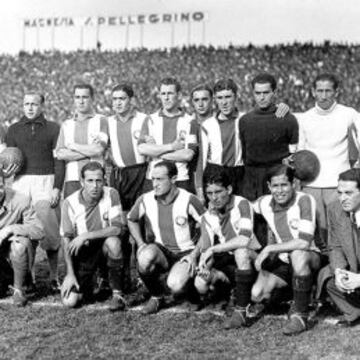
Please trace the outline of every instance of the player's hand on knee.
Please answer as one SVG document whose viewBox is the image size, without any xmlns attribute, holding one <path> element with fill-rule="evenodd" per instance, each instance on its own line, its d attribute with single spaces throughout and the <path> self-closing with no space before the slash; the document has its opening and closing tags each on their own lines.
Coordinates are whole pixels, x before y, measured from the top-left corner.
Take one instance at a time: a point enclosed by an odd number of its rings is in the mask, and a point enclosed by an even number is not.
<svg viewBox="0 0 360 360">
<path fill-rule="evenodd" d="M 201 254 L 199 264 L 199 268 L 206 268 L 210 262 L 210 261 L 213 257 L 213 252 L 212 248 L 208 248 L 206 251 Z"/>
<path fill-rule="evenodd" d="M 190 254 L 185 256 L 180 260 L 180 263 L 187 263 L 188 265 L 188 270 L 190 277 L 194 277 L 196 274 L 197 270 L 197 266 L 195 257 Z"/>
</svg>

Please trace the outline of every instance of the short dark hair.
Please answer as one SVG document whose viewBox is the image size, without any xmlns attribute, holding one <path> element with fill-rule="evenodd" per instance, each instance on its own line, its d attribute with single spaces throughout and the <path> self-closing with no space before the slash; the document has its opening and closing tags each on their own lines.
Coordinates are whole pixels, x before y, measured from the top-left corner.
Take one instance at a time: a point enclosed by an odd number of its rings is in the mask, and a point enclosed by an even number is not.
<svg viewBox="0 0 360 360">
<path fill-rule="evenodd" d="M 104 178 L 105 176 L 105 170 L 104 168 L 99 162 L 95 161 L 90 161 L 90 162 L 84 165 L 81 169 L 81 178 L 84 179 L 85 179 L 85 172 L 88 171 L 95 171 L 99 170 L 102 171 L 103 175 Z"/>
<path fill-rule="evenodd" d="M 277 82 L 274 76 L 268 73 L 260 73 L 252 79 L 252 81 L 251 82 L 253 90 L 255 88 L 255 84 L 265 84 L 269 83 L 271 87 L 272 91 L 275 91 L 277 87 Z"/>
<path fill-rule="evenodd" d="M 357 187 L 360 191 L 360 169 L 356 168 L 352 168 L 352 169 L 347 170 L 339 174 L 338 180 L 345 181 L 351 181 L 356 182 L 357 186 Z"/>
<path fill-rule="evenodd" d="M 24 97 L 28 95 L 34 95 L 39 96 L 40 100 L 40 103 L 41 105 L 45 103 L 45 96 L 43 94 L 36 91 L 27 91 L 26 93 L 25 91 Z"/>
<path fill-rule="evenodd" d="M 177 93 L 181 91 L 181 86 L 179 82 L 176 78 L 172 77 L 168 77 L 161 79 L 160 83 L 160 87 L 162 85 L 174 85 Z"/>
<path fill-rule="evenodd" d="M 192 100 L 194 93 L 198 91 L 205 91 L 209 92 L 209 94 L 212 99 L 213 95 L 213 91 L 209 84 L 200 84 L 196 86 L 191 90 L 190 97 L 191 101 Z"/>
<path fill-rule="evenodd" d="M 238 89 L 238 87 L 236 83 L 231 79 L 221 79 L 215 83 L 213 93 L 215 94 L 218 92 L 225 90 L 231 90 L 236 96 Z"/>
<path fill-rule="evenodd" d="M 122 91 L 126 93 L 129 98 L 132 98 L 134 95 L 134 91 L 131 85 L 130 84 L 123 83 L 116 85 L 112 90 L 112 94 L 116 91 Z"/>
<path fill-rule="evenodd" d="M 209 172 L 204 174 L 204 186 L 205 188 L 210 185 L 215 184 L 222 186 L 226 188 L 231 185 L 231 181 L 230 178 L 223 169 L 219 169 L 219 170 Z"/>
<path fill-rule="evenodd" d="M 74 86 L 73 93 L 75 93 L 76 89 L 85 89 L 89 90 L 90 96 L 92 99 L 94 96 L 94 89 L 90 84 L 84 83 L 80 83 L 82 84 L 77 84 Z"/>
<path fill-rule="evenodd" d="M 178 175 L 178 171 L 177 167 L 175 163 L 167 160 L 164 160 L 159 162 L 154 165 L 154 168 L 159 167 L 164 167 L 168 170 L 167 171 L 169 178 L 171 178 Z"/>
<path fill-rule="evenodd" d="M 267 180 L 270 184 L 272 178 L 276 176 L 285 175 L 288 179 L 291 184 L 294 181 L 295 177 L 295 169 L 287 165 L 283 164 L 279 164 L 270 168 L 267 173 Z"/>
<path fill-rule="evenodd" d="M 333 85 L 333 89 L 336 90 L 338 89 L 339 85 L 339 81 L 337 77 L 333 74 L 329 73 L 322 73 L 317 76 L 313 82 L 313 88 L 316 89 L 316 86 L 317 82 L 322 81 L 328 81 L 332 83 Z"/>
</svg>

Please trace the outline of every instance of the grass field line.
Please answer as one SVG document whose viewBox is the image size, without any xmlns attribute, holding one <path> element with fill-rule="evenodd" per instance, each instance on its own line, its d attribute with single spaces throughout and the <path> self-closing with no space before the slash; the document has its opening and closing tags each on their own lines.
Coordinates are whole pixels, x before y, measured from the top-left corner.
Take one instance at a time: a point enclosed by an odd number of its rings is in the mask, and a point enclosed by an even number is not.
<svg viewBox="0 0 360 360">
<path fill-rule="evenodd" d="M 29 304 L 30 306 L 39 307 L 60 308 L 64 308 L 63 304 L 59 301 L 34 301 Z M 109 308 L 109 306 L 105 304 L 93 304 L 87 305 L 79 309 L 90 312 L 97 311 L 107 311 Z M 184 309 L 178 306 L 175 306 L 170 308 L 164 309 L 160 311 L 160 314 L 173 314 L 190 313 L 193 311 L 186 309 Z M 207 315 L 209 314 L 217 316 L 222 317 L 224 316 L 225 312 L 220 310 L 206 309 L 204 309 L 196 312 L 197 315 Z M 321 321 L 328 324 L 335 325 L 338 321 L 338 319 L 334 317 L 327 317 Z M 282 319 L 287 319 L 287 314 L 276 315 L 268 314 L 264 316 L 265 318 Z M 0 305 L 13 305 L 11 297 L 7 297 L 9 298 L 0 299 Z M 127 311 L 134 312 L 140 312 L 144 306 L 140 306 L 128 308 Z"/>
</svg>

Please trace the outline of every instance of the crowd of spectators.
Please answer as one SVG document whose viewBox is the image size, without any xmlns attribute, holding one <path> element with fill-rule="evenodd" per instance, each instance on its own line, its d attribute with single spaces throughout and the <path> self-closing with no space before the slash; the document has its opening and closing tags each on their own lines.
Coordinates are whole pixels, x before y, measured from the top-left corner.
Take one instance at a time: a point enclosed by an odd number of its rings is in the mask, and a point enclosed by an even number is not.
<svg viewBox="0 0 360 360">
<path fill-rule="evenodd" d="M 96 100 L 97 111 L 107 115 L 110 111 L 110 98 L 111 88 L 117 83 L 125 81 L 134 85 L 138 107 L 146 112 L 153 112 L 158 106 L 157 94 L 159 80 L 166 76 L 175 76 L 182 82 L 184 97 L 184 106 L 189 106 L 188 98 L 191 88 L 199 83 L 205 82 L 211 84 L 220 78 L 233 78 L 239 86 L 239 109 L 246 111 L 253 105 L 251 93 L 250 80 L 257 72 L 268 71 L 277 77 L 279 86 L 279 99 L 288 104 L 294 112 L 306 110 L 314 104 L 310 94 L 311 82 L 318 73 L 328 71 L 337 74 L 341 81 L 340 102 L 360 110 L 360 45 L 333 44 L 326 42 L 320 45 L 310 43 L 302 44 L 297 43 L 272 46 L 232 46 L 217 48 L 210 46 L 194 46 L 179 48 L 152 50 L 142 49 L 119 51 L 77 51 L 68 53 L 59 51 L 27 53 L 21 52 L 16 56 L 0 55 L 0 121 L 7 125 L 19 119 L 21 112 L 23 94 L 25 90 L 33 89 L 44 93 L 46 97 L 46 114 L 49 119 L 60 122 L 67 118 L 72 113 L 72 89 L 75 83 L 87 82 L 93 85 L 97 91 Z"/>
</svg>

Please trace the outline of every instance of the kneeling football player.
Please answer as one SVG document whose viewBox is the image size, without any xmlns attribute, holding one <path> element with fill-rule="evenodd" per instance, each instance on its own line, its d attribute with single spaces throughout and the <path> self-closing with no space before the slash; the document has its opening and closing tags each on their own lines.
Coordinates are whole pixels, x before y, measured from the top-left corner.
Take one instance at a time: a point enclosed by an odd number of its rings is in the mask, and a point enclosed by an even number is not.
<svg viewBox="0 0 360 360">
<path fill-rule="evenodd" d="M 295 190 L 294 170 L 286 165 L 277 165 L 270 169 L 268 175 L 268 184 L 271 194 L 259 198 L 254 204 L 255 211 L 263 216 L 273 234 L 274 241 L 269 242 L 258 255 L 254 264 L 259 273 L 258 277 L 252 289 L 252 300 L 258 302 L 271 298 L 274 294 L 274 290 L 291 286 L 293 291 L 294 305 L 290 312 L 289 321 L 283 329 L 284 335 L 295 335 L 308 329 L 308 314 L 314 275 L 320 266 L 320 253 L 314 242 L 316 207 L 314 198 L 310 195 Z"/>
<path fill-rule="evenodd" d="M 236 322 L 245 325 L 246 319 L 246 309 L 251 299 L 251 288 L 256 278 L 256 273 L 250 260 L 256 257 L 255 250 L 261 248 L 253 234 L 253 212 L 250 202 L 243 197 L 233 195 L 229 177 L 222 171 L 207 175 L 204 180 L 205 193 L 209 201 L 209 207 L 202 218 L 201 231 L 201 239 L 199 247 L 201 252 L 197 275 L 195 279 L 195 286 L 199 293 L 204 295 L 227 282 L 234 286 L 234 293 L 235 309 L 230 320 L 226 323 L 225 328 L 233 327 Z"/>
<path fill-rule="evenodd" d="M 128 215 L 128 224 L 131 234 L 135 240 L 138 248 L 137 253 L 138 270 L 143 281 L 152 296 L 142 310 L 144 314 L 157 313 L 163 304 L 163 297 L 167 287 L 173 295 L 181 295 L 188 289 L 196 269 L 197 248 L 195 246 L 198 238 L 195 225 L 200 222 L 200 218 L 205 210 L 199 199 L 189 192 L 176 186 L 177 168 L 175 162 L 163 161 L 156 164 L 152 172 L 152 178 L 153 190 L 144 194 L 138 199 Z M 146 235 L 142 234 L 140 223 L 141 218 L 145 218 Z M 165 284 L 162 280 L 163 276 L 169 272 Z"/>
<path fill-rule="evenodd" d="M 112 298 L 109 308 L 112 311 L 125 310 L 125 302 L 122 292 L 122 278 L 123 256 L 121 236 L 124 223 L 123 215 L 118 192 L 112 188 L 104 186 L 105 182 L 105 171 L 99 162 L 93 161 L 85 165 L 81 170 L 81 189 L 77 191 L 65 199 L 62 209 L 61 230 L 64 243 L 64 254 L 67 271 L 61 288 L 62 302 L 69 307 L 77 307 L 83 300 L 88 301 L 92 296 L 94 274 L 101 260 L 105 256 L 109 274 L 109 280 L 112 291 Z"/>
</svg>

